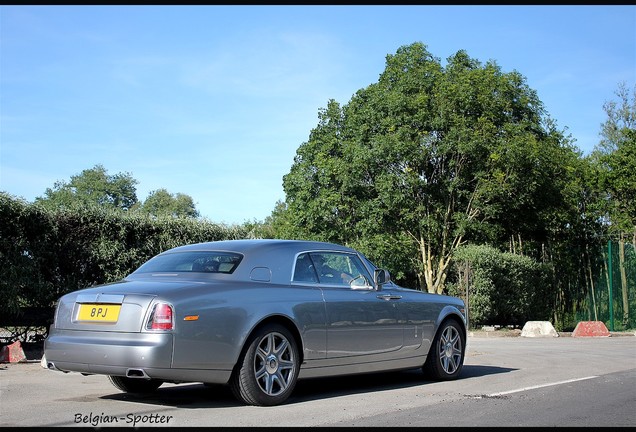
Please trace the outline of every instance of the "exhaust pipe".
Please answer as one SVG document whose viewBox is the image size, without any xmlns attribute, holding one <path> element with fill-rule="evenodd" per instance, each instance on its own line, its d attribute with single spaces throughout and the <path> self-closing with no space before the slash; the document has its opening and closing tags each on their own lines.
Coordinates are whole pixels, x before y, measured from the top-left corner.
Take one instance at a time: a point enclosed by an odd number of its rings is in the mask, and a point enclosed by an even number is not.
<svg viewBox="0 0 636 432">
<path fill-rule="evenodd" d="M 143 369 L 138 369 L 130 368 L 126 370 L 126 377 L 132 378 L 149 379 L 151 378 L 147 375 Z"/>
<path fill-rule="evenodd" d="M 68 373 L 68 371 L 62 370 L 57 368 L 53 362 L 44 362 L 40 363 L 43 364 L 47 365 L 45 367 L 46 369 L 55 371 L 59 372 Z"/>
</svg>

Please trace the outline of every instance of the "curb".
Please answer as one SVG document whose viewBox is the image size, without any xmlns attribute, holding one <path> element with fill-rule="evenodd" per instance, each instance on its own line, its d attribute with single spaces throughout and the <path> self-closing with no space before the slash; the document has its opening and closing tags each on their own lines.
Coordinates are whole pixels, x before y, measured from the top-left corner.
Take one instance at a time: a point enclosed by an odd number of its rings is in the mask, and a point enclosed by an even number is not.
<svg viewBox="0 0 636 432">
<path fill-rule="evenodd" d="M 478 330 L 473 331 L 468 331 L 467 334 L 468 337 L 482 337 L 486 338 L 491 337 L 495 338 L 496 337 L 521 337 L 521 332 L 517 330 L 496 330 L 490 331 Z M 610 337 L 636 337 L 636 332 L 610 332 Z M 573 337 L 573 332 L 557 332 L 559 337 Z"/>
</svg>

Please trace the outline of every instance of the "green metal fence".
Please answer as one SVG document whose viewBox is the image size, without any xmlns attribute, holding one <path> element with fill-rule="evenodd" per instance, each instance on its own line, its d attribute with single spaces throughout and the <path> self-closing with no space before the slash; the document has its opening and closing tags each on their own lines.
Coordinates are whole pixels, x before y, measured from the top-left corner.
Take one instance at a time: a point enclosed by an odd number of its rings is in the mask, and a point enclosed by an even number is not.
<svg viewBox="0 0 636 432">
<path fill-rule="evenodd" d="M 603 321 L 610 331 L 623 331 L 636 329 L 636 251 L 632 243 L 609 240 L 603 250 L 599 251 L 599 264 L 594 274 L 590 277 L 590 284 L 587 297 L 576 313 L 576 318 L 580 321 Z"/>
</svg>

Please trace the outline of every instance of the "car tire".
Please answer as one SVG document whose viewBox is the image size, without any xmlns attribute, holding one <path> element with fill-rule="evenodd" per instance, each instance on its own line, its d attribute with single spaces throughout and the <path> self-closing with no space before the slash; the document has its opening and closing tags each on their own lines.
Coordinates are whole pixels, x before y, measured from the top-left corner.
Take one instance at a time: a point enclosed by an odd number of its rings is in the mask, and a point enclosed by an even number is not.
<svg viewBox="0 0 636 432">
<path fill-rule="evenodd" d="M 114 386 L 120 390 L 129 393 L 151 393 L 157 390 L 163 383 L 163 381 L 155 379 L 147 379 L 131 378 L 120 376 L 108 376 L 109 379 Z"/>
<path fill-rule="evenodd" d="M 465 335 L 459 323 L 455 319 L 450 319 L 443 322 L 436 334 L 422 369 L 425 375 L 437 381 L 444 381 L 456 379 L 459 375 L 463 366 L 466 344 Z"/>
<path fill-rule="evenodd" d="M 247 341 L 246 347 L 239 360 L 230 380 L 230 387 L 235 397 L 246 404 L 260 406 L 273 406 L 283 403 L 292 393 L 296 384 L 299 371 L 299 355 L 296 340 L 288 329 L 281 325 L 275 324 L 268 324 L 255 331 Z"/>
</svg>

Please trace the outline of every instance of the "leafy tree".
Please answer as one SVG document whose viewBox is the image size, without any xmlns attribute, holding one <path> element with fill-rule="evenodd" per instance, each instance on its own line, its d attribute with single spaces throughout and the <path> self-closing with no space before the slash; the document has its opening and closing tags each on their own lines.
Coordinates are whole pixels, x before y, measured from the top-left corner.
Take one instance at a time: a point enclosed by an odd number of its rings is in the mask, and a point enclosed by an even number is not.
<svg viewBox="0 0 636 432">
<path fill-rule="evenodd" d="M 137 210 L 153 216 L 190 217 L 200 217 L 192 198 L 188 195 L 181 193 L 171 194 L 163 188 L 151 192 L 143 203 L 137 200 L 136 187 L 138 181 L 132 177 L 130 173 L 119 173 L 111 176 L 102 165 L 98 164 L 94 167 L 83 171 L 78 175 L 71 176 L 70 182 L 57 181 L 53 188 L 47 188 L 44 197 L 37 197 L 35 202 L 40 204 L 49 209 L 71 209 L 96 205 L 104 209 L 127 210 Z"/>
<path fill-rule="evenodd" d="M 249 233 L 249 238 L 293 238 L 295 234 L 293 229 L 288 228 L 287 213 L 287 206 L 285 202 L 281 200 L 278 200 L 275 205 L 274 209 L 270 215 L 266 217 L 264 221 L 258 221 L 246 222 L 242 225 Z"/>
<path fill-rule="evenodd" d="M 604 109 L 607 115 L 607 120 L 602 124 L 601 140 L 593 152 L 593 157 L 600 167 L 600 175 L 601 187 L 607 194 L 608 211 L 614 230 L 633 233 L 636 246 L 636 85 L 630 95 L 625 83 L 620 83 L 616 92 L 620 102 L 609 101 L 604 104 Z"/>
<path fill-rule="evenodd" d="M 636 129 L 629 129 L 624 131 L 624 140 L 620 142 L 615 151 L 607 157 L 607 165 L 609 169 L 607 178 L 608 182 L 608 189 L 614 201 L 615 209 L 615 221 L 620 228 L 626 231 L 632 231 L 636 243 Z"/>
<path fill-rule="evenodd" d="M 611 100 L 604 103 L 603 108 L 607 116 L 606 120 L 602 125 L 601 134 L 601 140 L 594 150 L 604 154 L 608 154 L 618 149 L 620 145 L 629 139 L 629 131 L 636 131 L 636 84 L 633 89 L 631 94 L 625 82 L 619 83 L 615 93 L 619 100 Z"/>
<path fill-rule="evenodd" d="M 629 291 L 630 283 L 627 273 L 627 264 L 625 244 L 628 237 L 631 236 L 633 246 L 636 250 L 636 85 L 631 94 L 625 83 L 620 83 L 616 92 L 620 101 L 609 101 L 604 104 L 604 109 L 607 115 L 607 120 L 602 124 L 601 140 L 594 150 L 591 158 L 597 165 L 600 192 L 602 197 L 601 206 L 605 211 L 608 232 L 614 237 L 618 237 L 620 274 L 623 314 L 623 324 L 627 325 L 630 319 L 629 306 Z"/>
<path fill-rule="evenodd" d="M 153 216 L 188 217 L 199 218 L 199 213 L 192 198 L 188 195 L 182 193 L 170 194 L 166 189 L 161 188 L 150 193 L 144 202 L 139 205 L 139 210 Z"/>
<path fill-rule="evenodd" d="M 96 205 L 111 208 L 126 210 L 130 209 L 137 203 L 136 188 L 137 181 L 128 173 L 120 173 L 113 175 L 109 175 L 103 165 L 99 164 L 90 169 L 83 170 L 80 174 L 71 176 L 70 182 L 60 181 L 55 182 L 54 187 L 46 189 L 44 197 L 37 197 L 35 201 L 49 208 L 72 208 L 78 206 L 85 206 Z"/>
<path fill-rule="evenodd" d="M 293 227 L 296 235 L 363 245 L 370 258 L 380 258 L 372 252 L 389 250 L 393 245 L 405 255 L 391 258 L 415 269 L 419 285 L 430 292 L 442 293 L 454 250 L 468 240 L 497 243 L 511 236 L 543 240 L 548 236 L 546 221 L 563 200 L 562 186 L 569 181 L 570 172 L 562 167 L 565 162 L 576 158 L 570 143 L 546 116 L 541 102 L 518 72 L 505 73 L 492 61 L 483 65 L 461 50 L 448 59 L 446 67 L 429 53 L 421 42 L 399 48 L 395 55 L 388 55 L 385 69 L 378 82 L 358 91 L 343 109 L 333 100 L 319 114 L 319 125 L 310 132 L 309 141 L 300 146 L 290 171 L 283 179 L 287 207 L 285 211 L 286 227 Z M 402 268 L 398 272 L 408 273 L 410 269 Z"/>
</svg>

